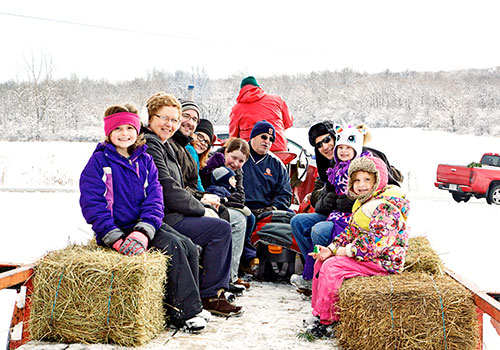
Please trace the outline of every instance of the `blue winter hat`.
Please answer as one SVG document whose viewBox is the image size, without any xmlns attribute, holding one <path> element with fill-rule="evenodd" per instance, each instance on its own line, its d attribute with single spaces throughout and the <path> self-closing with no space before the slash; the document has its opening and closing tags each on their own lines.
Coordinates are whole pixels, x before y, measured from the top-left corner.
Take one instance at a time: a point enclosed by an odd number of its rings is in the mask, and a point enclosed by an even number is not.
<svg viewBox="0 0 500 350">
<path fill-rule="evenodd" d="M 229 179 L 234 176 L 235 176 L 235 174 L 233 170 L 227 167 L 223 166 L 220 167 L 215 169 L 214 169 L 211 176 L 212 178 L 212 183 L 216 185 L 225 185 L 229 184 Z"/>
<path fill-rule="evenodd" d="M 251 85 L 255 86 L 260 87 L 257 82 L 254 76 L 248 76 L 242 80 L 240 85 L 240 89 L 247 85 Z"/>
<path fill-rule="evenodd" d="M 271 135 L 275 138 L 276 136 L 275 129 L 273 125 L 265 120 L 263 120 L 256 123 L 253 128 L 250 135 L 250 139 L 254 138 L 254 137 L 264 133 Z"/>
</svg>

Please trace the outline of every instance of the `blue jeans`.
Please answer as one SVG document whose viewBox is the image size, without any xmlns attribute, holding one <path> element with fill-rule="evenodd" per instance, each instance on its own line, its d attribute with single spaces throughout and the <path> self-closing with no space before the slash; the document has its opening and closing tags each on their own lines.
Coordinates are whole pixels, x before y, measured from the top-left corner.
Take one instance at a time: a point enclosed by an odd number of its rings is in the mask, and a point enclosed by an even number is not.
<svg viewBox="0 0 500 350">
<path fill-rule="evenodd" d="M 308 254 L 316 244 L 327 245 L 332 234 L 333 222 L 325 221 L 328 216 L 318 213 L 301 213 L 303 214 L 298 214 L 293 217 L 290 222 L 293 235 L 306 262 L 313 258 L 308 258 Z M 304 268 L 303 277 L 305 279 L 312 279 L 314 264 L 310 262 L 305 264 Z"/>
</svg>

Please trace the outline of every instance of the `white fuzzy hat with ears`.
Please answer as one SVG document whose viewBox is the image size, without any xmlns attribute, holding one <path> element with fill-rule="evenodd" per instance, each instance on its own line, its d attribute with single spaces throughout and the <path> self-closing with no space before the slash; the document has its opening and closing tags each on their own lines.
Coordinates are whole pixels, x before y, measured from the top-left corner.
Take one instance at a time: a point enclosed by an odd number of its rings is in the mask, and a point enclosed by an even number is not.
<svg viewBox="0 0 500 350">
<path fill-rule="evenodd" d="M 334 154 L 336 160 L 338 160 L 337 155 L 337 149 L 339 145 L 346 145 L 352 147 L 355 151 L 355 157 L 359 157 L 362 151 L 363 146 L 370 138 L 370 134 L 365 124 L 359 124 L 355 126 L 351 124 L 344 125 L 336 124 L 334 127 L 336 138 Z"/>
</svg>

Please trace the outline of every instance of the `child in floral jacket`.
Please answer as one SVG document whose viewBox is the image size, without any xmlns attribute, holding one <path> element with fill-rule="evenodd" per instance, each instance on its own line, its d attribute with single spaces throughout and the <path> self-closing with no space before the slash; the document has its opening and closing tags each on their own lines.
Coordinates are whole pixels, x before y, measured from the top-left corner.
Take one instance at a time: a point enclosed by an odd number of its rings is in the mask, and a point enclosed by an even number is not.
<svg viewBox="0 0 500 350">
<path fill-rule="evenodd" d="M 399 273 L 403 270 L 406 251 L 408 244 L 408 229 L 406 223 L 409 207 L 409 203 L 401 189 L 397 186 L 387 185 L 388 179 L 387 168 L 384 162 L 378 158 L 368 156 L 359 158 L 351 162 L 348 172 L 349 176 L 348 195 L 356 199 L 353 208 L 353 213 L 348 227 L 334 239 L 328 247 L 318 246 L 318 253 L 310 253 L 317 261 L 314 268 L 312 299 L 313 315 L 320 319 L 315 325 L 315 334 L 320 334 L 326 330 L 325 325 L 329 325 L 339 320 L 339 315 L 335 305 L 338 299 L 338 291 L 344 279 L 359 276 L 383 275 Z"/>
</svg>

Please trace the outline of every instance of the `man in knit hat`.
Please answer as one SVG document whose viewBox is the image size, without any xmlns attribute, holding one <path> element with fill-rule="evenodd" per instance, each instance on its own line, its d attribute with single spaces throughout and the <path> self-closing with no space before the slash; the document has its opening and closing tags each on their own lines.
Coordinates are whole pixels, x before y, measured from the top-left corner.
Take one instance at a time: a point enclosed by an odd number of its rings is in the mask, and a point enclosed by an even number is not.
<svg viewBox="0 0 500 350">
<path fill-rule="evenodd" d="M 245 192 L 246 204 L 256 216 L 265 211 L 280 210 L 287 210 L 291 202 L 292 194 L 290 183 L 290 179 L 286 168 L 279 158 L 270 152 L 273 144 L 276 140 L 276 132 L 272 124 L 265 120 L 256 123 L 252 129 L 250 135 L 250 156 L 247 162 L 242 167 L 244 174 L 243 181 Z"/>
<path fill-rule="evenodd" d="M 293 118 L 289 112 L 288 107 L 284 101 L 280 96 L 268 94 L 259 86 L 256 80 L 253 76 L 248 76 L 242 80 L 239 94 L 236 100 L 237 102 L 233 107 L 230 116 L 229 133 L 231 137 L 239 137 L 248 141 L 250 138 L 250 133 L 255 123 L 264 119 L 273 125 L 276 133 L 276 139 L 271 148 L 271 151 L 287 151 L 287 141 L 285 135 L 285 130 L 293 126 Z"/>
</svg>

